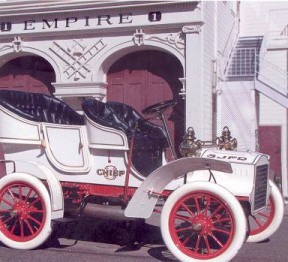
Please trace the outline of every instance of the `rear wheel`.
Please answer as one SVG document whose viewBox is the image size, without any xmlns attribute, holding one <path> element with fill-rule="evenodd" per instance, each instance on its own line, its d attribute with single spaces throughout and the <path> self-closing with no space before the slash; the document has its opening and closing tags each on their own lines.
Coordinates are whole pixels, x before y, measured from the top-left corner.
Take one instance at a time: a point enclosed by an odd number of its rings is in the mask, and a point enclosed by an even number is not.
<svg viewBox="0 0 288 262">
<path fill-rule="evenodd" d="M 271 187 L 271 193 L 269 197 L 268 204 L 266 209 L 248 217 L 249 224 L 250 230 L 249 236 L 246 242 L 260 242 L 267 239 L 273 234 L 274 234 L 279 227 L 282 221 L 284 213 L 284 204 L 282 196 L 278 188 L 275 183 L 270 180 L 269 179 L 269 183 Z"/>
<path fill-rule="evenodd" d="M 8 247 L 19 249 L 32 249 L 37 247 L 44 243 L 51 233 L 51 206 L 49 194 L 43 183 L 35 177 L 24 173 L 14 173 L 3 177 L 0 181 L 0 241 Z"/>
<path fill-rule="evenodd" d="M 246 234 L 246 219 L 242 207 L 236 198 L 228 191 L 224 188 L 215 184 L 204 182 L 194 182 L 196 183 L 187 184 L 176 190 L 170 195 L 164 205 L 161 215 L 161 231 L 165 244 L 175 257 L 181 261 L 217 261 L 221 262 L 230 260 L 235 256 L 245 240 Z"/>
</svg>

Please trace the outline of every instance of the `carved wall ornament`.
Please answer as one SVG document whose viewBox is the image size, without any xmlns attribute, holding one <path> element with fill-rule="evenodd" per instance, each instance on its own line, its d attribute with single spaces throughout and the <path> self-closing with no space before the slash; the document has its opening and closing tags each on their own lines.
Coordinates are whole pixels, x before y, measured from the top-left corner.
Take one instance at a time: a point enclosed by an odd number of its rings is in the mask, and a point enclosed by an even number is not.
<svg viewBox="0 0 288 262">
<path fill-rule="evenodd" d="M 12 44 L 14 52 L 18 52 L 17 53 L 21 51 L 22 51 L 23 44 L 23 40 L 22 42 L 21 37 L 14 37 L 14 41 L 13 39 Z"/>
<path fill-rule="evenodd" d="M 203 25 L 196 24 L 198 25 L 193 25 L 185 26 L 182 28 L 182 32 L 186 34 L 189 33 L 194 33 L 199 34 L 201 31 L 201 26 Z"/>
<path fill-rule="evenodd" d="M 169 44 L 176 45 L 174 46 L 178 49 L 184 49 L 185 45 L 184 38 L 182 32 L 178 32 L 180 33 L 173 34 L 169 34 L 166 39 Z"/>
<path fill-rule="evenodd" d="M 73 76 L 75 81 L 81 79 L 86 79 L 87 75 L 91 70 L 91 66 L 87 63 L 104 48 L 105 48 L 106 44 L 105 45 L 101 39 L 90 47 L 86 46 L 83 40 L 75 40 L 75 38 L 69 46 L 64 46 L 55 41 L 54 40 L 52 47 L 49 49 L 66 63 L 66 65 L 64 69 L 64 73 L 69 80 Z"/>
<path fill-rule="evenodd" d="M 71 45 L 67 48 L 67 52 L 68 51 L 74 56 L 81 56 L 84 52 L 87 47 L 84 42 L 83 39 L 77 40 L 74 39 Z"/>
<path fill-rule="evenodd" d="M 135 45 L 140 46 L 144 44 L 145 34 L 142 29 L 136 29 L 136 31 L 133 35 L 133 40 Z"/>
<path fill-rule="evenodd" d="M 186 99 L 186 78 L 179 78 L 179 80 L 182 84 L 182 88 L 179 93 L 180 97 L 181 95 L 183 99 Z"/>
<path fill-rule="evenodd" d="M 185 44 L 184 37 L 182 32 L 177 32 L 179 33 L 170 33 L 168 36 L 164 37 L 153 36 L 146 39 L 158 41 L 160 42 L 167 43 L 172 46 L 173 46 L 177 49 L 182 50 L 185 48 Z"/>
</svg>

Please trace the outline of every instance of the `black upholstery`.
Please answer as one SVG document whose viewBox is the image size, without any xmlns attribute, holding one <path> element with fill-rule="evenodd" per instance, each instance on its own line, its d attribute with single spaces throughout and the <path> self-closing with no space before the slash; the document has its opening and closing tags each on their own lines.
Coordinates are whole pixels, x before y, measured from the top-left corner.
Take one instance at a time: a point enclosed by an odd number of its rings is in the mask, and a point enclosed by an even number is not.
<svg viewBox="0 0 288 262">
<path fill-rule="evenodd" d="M 123 131 L 129 138 L 132 134 L 125 124 L 121 121 L 120 120 L 115 113 L 108 108 L 106 104 L 100 101 L 92 99 L 86 99 L 82 104 L 82 108 L 85 114 L 93 121 L 101 125 L 117 129 Z"/>
<path fill-rule="evenodd" d="M 6 90 L 0 90 L 0 105 L 1 105 L 12 112 L 28 120 L 39 122 L 44 122 L 60 124 L 71 125 L 84 125 L 84 117 L 75 111 L 68 105 L 62 101 L 54 97 L 48 95 L 36 93 L 31 93 L 27 92 Z"/>
<path fill-rule="evenodd" d="M 149 122 L 145 119 L 134 109 L 132 107 L 122 103 L 109 101 L 106 104 L 109 109 L 114 112 L 114 113 L 121 122 L 125 124 L 126 130 L 125 132 L 129 138 L 131 133 L 135 128 L 137 123 L 136 134 L 136 139 L 137 143 L 134 145 L 138 149 L 161 149 L 169 147 L 166 138 L 166 134 L 162 127 Z"/>
<path fill-rule="evenodd" d="M 135 129 L 133 152 L 133 164 L 143 175 L 149 175 L 154 170 L 162 164 L 162 151 L 169 146 L 166 138 L 166 134 L 162 127 L 149 122 L 142 117 L 135 109 L 125 104 L 111 101 L 104 103 L 96 100 L 88 99 L 83 102 L 82 107 L 85 114 L 93 121 L 102 125 L 123 131 L 127 137 L 130 144 L 131 142 L 132 136 Z"/>
<path fill-rule="evenodd" d="M 114 128 L 123 131 L 127 136 L 130 141 L 133 133 L 135 129 L 135 142 L 134 147 L 138 149 L 162 149 L 168 147 L 167 141 L 166 137 L 165 132 L 162 127 L 149 122 L 142 117 L 137 111 L 128 105 L 117 102 L 109 102 L 105 103 L 95 100 L 90 99 L 84 101 L 82 105 L 83 110 L 88 117 L 93 121 L 102 125 Z"/>
</svg>

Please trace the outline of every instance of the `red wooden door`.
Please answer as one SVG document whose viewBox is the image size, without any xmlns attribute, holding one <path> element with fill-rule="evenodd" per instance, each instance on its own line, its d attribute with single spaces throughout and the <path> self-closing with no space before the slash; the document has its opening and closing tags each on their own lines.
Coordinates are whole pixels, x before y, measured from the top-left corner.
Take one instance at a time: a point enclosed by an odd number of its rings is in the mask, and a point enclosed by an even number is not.
<svg viewBox="0 0 288 262">
<path fill-rule="evenodd" d="M 4 65 L 0 68 L 0 89 L 9 89 L 51 94 L 55 91 L 51 83 L 55 81 L 55 75 L 52 67 L 47 61 L 40 57 L 26 56 L 28 57 L 23 57 L 14 59 L 10 61 Z"/>
<path fill-rule="evenodd" d="M 173 117 L 169 117 L 168 122 L 169 131 L 177 149 L 182 139 L 184 131 L 184 101 L 178 95 L 182 86 L 179 80 L 180 77 L 183 77 L 183 73 L 181 65 L 174 57 L 163 52 L 153 51 L 143 51 L 130 54 L 117 61 L 109 70 L 108 75 L 107 100 L 125 103 L 133 107 L 140 113 L 145 107 L 165 100 L 169 100 L 173 99 L 179 101 L 173 112 Z M 161 125 L 163 124 L 158 120 L 154 123 Z"/>
<path fill-rule="evenodd" d="M 154 75 L 150 72 L 145 70 L 135 70 L 123 69 L 122 71 L 109 74 L 108 81 L 108 95 L 107 93 L 108 100 L 119 101 L 128 104 L 134 108 L 139 111 L 152 104 L 166 100 L 173 99 L 173 94 L 168 84 L 165 80 L 160 77 Z"/>
<path fill-rule="evenodd" d="M 26 57 L 22 57 L 11 60 L 0 68 L 0 89 L 9 89 L 32 92 L 50 94 L 54 93 L 54 89 L 50 82 L 55 82 L 55 75 L 53 69 L 49 63 L 41 57 L 28 56 Z M 0 177 L 6 173 L 4 164 L 0 164 Z M 0 159 L 4 159 L 4 157 L 1 144 L 0 145 Z"/>
<path fill-rule="evenodd" d="M 262 126 L 260 127 L 259 128 L 259 146 L 260 144 L 259 151 L 262 153 L 268 154 L 271 158 L 270 159 L 270 169 L 271 169 L 275 172 L 275 176 L 280 177 L 281 177 L 281 127 L 279 126 Z"/>
</svg>

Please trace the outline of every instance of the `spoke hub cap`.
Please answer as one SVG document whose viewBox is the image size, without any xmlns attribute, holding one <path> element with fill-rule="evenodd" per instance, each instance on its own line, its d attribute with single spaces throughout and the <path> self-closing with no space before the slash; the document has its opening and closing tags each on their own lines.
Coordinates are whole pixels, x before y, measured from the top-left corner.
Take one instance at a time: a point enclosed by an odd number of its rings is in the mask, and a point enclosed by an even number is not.
<svg viewBox="0 0 288 262">
<path fill-rule="evenodd" d="M 27 205 L 23 202 L 17 202 L 13 207 L 10 213 L 10 214 L 12 217 L 16 217 L 21 220 L 23 220 L 27 218 L 28 214 L 28 209 Z"/>
<path fill-rule="evenodd" d="M 200 214 L 193 218 L 192 221 L 191 220 L 193 230 L 200 234 L 201 235 L 205 235 L 211 232 L 212 224 L 210 220 L 207 216 Z"/>
</svg>

